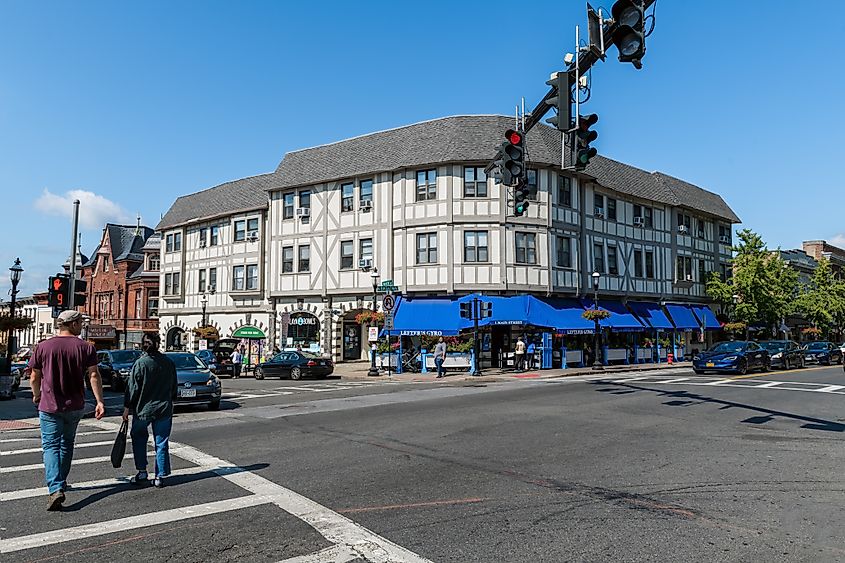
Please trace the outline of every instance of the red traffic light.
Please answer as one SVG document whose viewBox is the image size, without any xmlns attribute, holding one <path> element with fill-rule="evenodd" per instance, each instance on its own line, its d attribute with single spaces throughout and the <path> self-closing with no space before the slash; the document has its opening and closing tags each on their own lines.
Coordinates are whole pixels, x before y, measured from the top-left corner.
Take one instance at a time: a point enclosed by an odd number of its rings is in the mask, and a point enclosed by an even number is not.
<svg viewBox="0 0 845 563">
<path fill-rule="evenodd" d="M 54 278 L 52 283 L 53 287 L 54 290 L 57 291 L 61 290 L 63 285 L 63 281 L 59 278 Z"/>
<path fill-rule="evenodd" d="M 508 141 L 512 144 L 517 145 L 522 143 L 523 137 L 521 133 L 517 131 L 513 130 L 507 130 L 505 136 L 507 141 Z"/>
</svg>

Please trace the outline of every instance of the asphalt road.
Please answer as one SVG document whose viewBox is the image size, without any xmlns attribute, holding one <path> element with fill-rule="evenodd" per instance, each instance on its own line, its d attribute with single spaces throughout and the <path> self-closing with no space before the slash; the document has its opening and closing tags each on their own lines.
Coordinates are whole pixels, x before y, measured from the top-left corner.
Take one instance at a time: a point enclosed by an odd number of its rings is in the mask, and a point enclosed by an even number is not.
<svg viewBox="0 0 845 563">
<path fill-rule="evenodd" d="M 63 513 L 46 513 L 36 429 L 0 432 L 0 558 L 3 562 L 108 559 L 130 561 L 657 561 L 845 561 L 845 488 L 842 484 L 845 374 L 840 366 L 733 377 L 671 370 L 579 378 L 493 383 L 471 381 L 406 384 L 378 382 L 224 380 L 225 400 L 220 412 L 180 408 L 173 433 L 175 474 L 164 489 L 136 488 L 114 479 L 134 473 L 129 457 L 117 471 L 106 461 L 116 419 L 86 420 L 80 430 L 67 507 Z"/>
</svg>

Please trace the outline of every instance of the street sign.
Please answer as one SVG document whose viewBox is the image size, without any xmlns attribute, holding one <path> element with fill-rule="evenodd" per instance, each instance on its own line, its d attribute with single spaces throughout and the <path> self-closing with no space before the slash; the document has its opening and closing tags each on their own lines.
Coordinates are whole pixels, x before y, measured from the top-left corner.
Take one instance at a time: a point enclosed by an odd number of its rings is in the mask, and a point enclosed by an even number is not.
<svg viewBox="0 0 845 563">
<path fill-rule="evenodd" d="M 392 295 L 388 294 L 383 297 L 382 306 L 385 311 L 392 311 L 395 305 L 395 299 Z"/>
<path fill-rule="evenodd" d="M 383 280 L 377 289 L 377 293 L 384 293 L 399 292 L 399 286 L 394 285 L 393 280 Z"/>
<path fill-rule="evenodd" d="M 378 340 L 378 334 L 379 332 L 378 327 L 374 326 L 370 326 L 368 330 L 368 341 L 371 342 L 377 342 Z"/>
<path fill-rule="evenodd" d="M 198 346 L 200 351 L 201 350 L 207 350 L 208 348 L 208 340 L 206 339 L 199 339 Z"/>
</svg>

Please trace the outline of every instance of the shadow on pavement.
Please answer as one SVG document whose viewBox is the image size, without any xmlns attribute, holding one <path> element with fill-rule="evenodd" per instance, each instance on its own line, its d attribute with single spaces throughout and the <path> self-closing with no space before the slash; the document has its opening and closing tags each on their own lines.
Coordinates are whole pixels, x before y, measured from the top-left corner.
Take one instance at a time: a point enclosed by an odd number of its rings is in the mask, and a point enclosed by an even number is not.
<svg viewBox="0 0 845 563">
<path fill-rule="evenodd" d="M 127 481 L 93 487 L 73 488 L 71 483 L 70 493 L 74 493 L 89 490 L 102 490 L 72 504 L 63 506 L 63 511 L 70 512 L 78 511 L 92 504 L 116 494 L 123 493 L 130 490 L 153 488 L 151 482 L 139 485 L 132 484 Z M 196 474 L 171 476 L 165 479 L 163 490 L 188 484 L 202 480 L 231 474 L 254 471 L 266 468 L 270 465 L 264 462 L 243 467 L 224 467 L 213 470 L 209 469 Z"/>
<path fill-rule="evenodd" d="M 672 399 L 662 404 L 672 407 L 687 407 L 702 404 L 710 404 L 721 405 L 720 411 L 732 408 L 739 408 L 761 414 L 739 421 L 748 424 L 762 425 L 772 421 L 778 418 L 792 420 L 806 423 L 800 426 L 805 429 L 833 432 L 845 432 L 845 425 L 838 422 L 795 414 L 706 396 L 701 394 L 683 390 L 679 391 L 670 391 L 652 388 L 626 383 L 613 383 L 605 381 L 596 381 L 589 384 L 603 387 L 597 391 L 616 395 L 640 392 L 649 392 Z M 606 387 L 610 385 L 615 387 Z"/>
</svg>

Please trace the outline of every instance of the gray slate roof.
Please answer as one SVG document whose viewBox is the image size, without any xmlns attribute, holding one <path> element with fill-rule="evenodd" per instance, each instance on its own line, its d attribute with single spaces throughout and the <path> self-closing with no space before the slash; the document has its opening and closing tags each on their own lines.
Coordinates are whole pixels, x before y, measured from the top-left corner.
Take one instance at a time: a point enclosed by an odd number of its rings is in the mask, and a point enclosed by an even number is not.
<svg viewBox="0 0 845 563">
<path fill-rule="evenodd" d="M 213 188 L 178 198 L 155 228 L 161 230 L 199 220 L 267 206 L 268 198 L 265 192 L 315 184 L 403 169 L 453 162 L 475 162 L 487 164 L 493 157 L 506 129 L 514 127 L 514 118 L 494 115 L 446 117 L 361 136 L 333 143 L 287 153 L 274 173 L 261 175 L 225 183 Z M 731 222 L 741 221 L 719 195 L 660 172 L 650 172 L 598 155 L 587 168 L 584 174 L 594 177 L 599 184 L 620 193 L 673 206 L 681 206 L 704 212 Z M 527 135 L 526 144 L 528 161 L 536 165 L 560 166 L 561 136 L 557 130 L 539 123 Z"/>
<path fill-rule="evenodd" d="M 138 227 L 134 225 L 119 225 L 107 223 L 104 230 L 107 231 L 110 244 L 110 252 L 113 263 L 125 260 L 134 261 L 143 261 L 144 258 L 142 249 L 147 239 L 154 234 L 153 229 L 144 226 Z M 90 259 L 85 262 L 83 266 L 88 266 L 93 265 L 97 258 L 101 245 L 98 245 Z M 140 230 L 140 234 L 136 235 L 136 230 Z"/>
<path fill-rule="evenodd" d="M 173 204 L 155 228 L 159 231 L 181 225 L 196 220 L 205 219 L 268 206 L 268 197 L 266 191 L 273 186 L 274 173 L 258 175 L 224 183 L 202 191 L 179 197 Z"/>
</svg>

